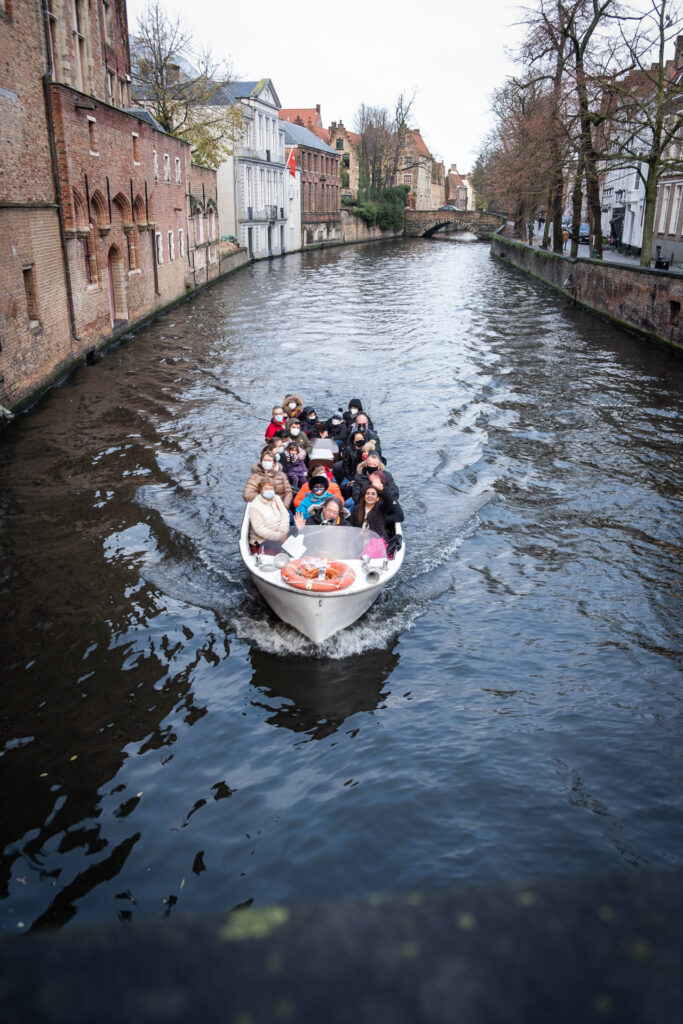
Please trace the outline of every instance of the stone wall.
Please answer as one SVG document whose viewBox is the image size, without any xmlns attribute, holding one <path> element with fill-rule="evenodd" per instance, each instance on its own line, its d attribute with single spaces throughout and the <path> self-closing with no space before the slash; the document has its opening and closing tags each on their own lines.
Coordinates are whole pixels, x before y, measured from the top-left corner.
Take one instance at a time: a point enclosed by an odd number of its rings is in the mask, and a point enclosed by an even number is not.
<svg viewBox="0 0 683 1024">
<path fill-rule="evenodd" d="M 383 231 L 378 226 L 370 226 L 359 217 L 346 210 L 342 209 L 341 214 L 341 244 L 349 244 L 353 243 L 386 239 L 398 238 L 403 236 L 403 232 Z"/>
<path fill-rule="evenodd" d="M 532 248 L 521 242 L 496 235 L 492 237 L 491 248 L 492 254 L 544 282 L 584 308 L 674 350 L 683 353 L 683 322 L 680 317 L 683 301 L 683 276 L 662 271 L 583 258 L 572 259 L 568 256 Z"/>
</svg>

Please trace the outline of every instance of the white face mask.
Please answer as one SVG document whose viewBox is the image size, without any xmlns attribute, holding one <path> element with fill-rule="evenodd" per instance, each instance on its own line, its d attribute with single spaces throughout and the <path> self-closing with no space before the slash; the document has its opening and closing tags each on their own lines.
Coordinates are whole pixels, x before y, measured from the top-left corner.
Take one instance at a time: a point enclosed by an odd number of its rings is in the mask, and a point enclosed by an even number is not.
<svg viewBox="0 0 683 1024">
<path fill-rule="evenodd" d="M 333 419 L 331 421 L 334 426 L 339 425 L 341 422 L 341 420 L 337 418 L 331 418 Z"/>
<path fill-rule="evenodd" d="M 274 417 L 274 421 L 277 422 L 282 422 L 284 419 L 284 415 L 280 414 L 276 414 Z"/>
<path fill-rule="evenodd" d="M 275 495 L 275 494 L 274 490 L 270 489 L 265 489 L 267 490 L 262 491 L 262 496 L 267 499 L 273 499 Z"/>
<path fill-rule="evenodd" d="M 350 411 L 351 416 L 355 417 L 358 413 L 359 410 L 356 408 L 352 408 L 348 411 Z"/>
<path fill-rule="evenodd" d="M 264 470 L 268 471 L 273 469 L 274 465 L 273 461 L 267 460 L 262 460 L 261 464 Z"/>
<path fill-rule="evenodd" d="M 288 407 L 293 410 L 297 408 L 296 403 L 292 402 L 291 402 Z"/>
<path fill-rule="evenodd" d="M 300 429 L 298 428 L 294 429 L 293 427 L 290 432 L 292 437 L 296 437 L 300 434 Z"/>
</svg>

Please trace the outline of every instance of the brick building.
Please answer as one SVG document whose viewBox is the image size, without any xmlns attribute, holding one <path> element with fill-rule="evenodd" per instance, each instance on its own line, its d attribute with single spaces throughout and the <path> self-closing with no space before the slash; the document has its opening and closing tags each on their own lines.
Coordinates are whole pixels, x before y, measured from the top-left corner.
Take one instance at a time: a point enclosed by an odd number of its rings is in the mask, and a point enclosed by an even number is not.
<svg viewBox="0 0 683 1024">
<path fill-rule="evenodd" d="M 406 185 L 411 189 L 408 198 L 408 204 L 411 209 L 422 210 L 428 210 L 432 208 L 432 171 L 433 163 L 431 154 L 418 129 L 412 129 L 407 132 L 400 142 L 399 164 L 394 183 L 396 185 Z"/>
<path fill-rule="evenodd" d="M 475 193 L 468 174 L 460 174 L 457 168 L 456 164 L 452 164 L 446 177 L 446 200 L 449 205 L 453 205 L 462 210 L 475 210 Z"/>
<path fill-rule="evenodd" d="M 0 91 L 3 117 L 9 136 L 0 177 L 0 226 L 9 243 L 0 256 L 8 296 L 0 302 L 0 405 L 18 407 L 97 346 L 143 316 L 185 294 L 186 288 L 218 274 L 215 173 L 191 168 L 189 146 L 164 132 L 145 110 L 130 110 L 130 64 L 125 0 L 45 0 L 42 19 L 33 0 L 0 0 L 2 66 L 14 77 Z M 189 172 L 202 189 L 190 196 Z M 188 246 L 188 215 L 192 216 L 191 238 Z"/>
<path fill-rule="evenodd" d="M 433 161 L 430 194 L 430 209 L 438 209 L 445 204 L 446 191 L 445 180 L 445 165 L 441 162 Z"/>
<path fill-rule="evenodd" d="M 312 132 L 300 125 L 283 122 L 286 145 L 294 149 L 296 166 L 300 173 L 301 248 L 341 241 L 341 198 L 340 155 Z"/>
<path fill-rule="evenodd" d="M 332 122 L 329 129 L 329 146 L 341 155 L 341 167 L 340 171 L 342 180 L 341 191 L 342 197 L 347 196 L 353 199 L 357 198 L 359 185 L 359 159 L 361 136 L 346 129 L 342 121 L 338 122 Z"/>
</svg>

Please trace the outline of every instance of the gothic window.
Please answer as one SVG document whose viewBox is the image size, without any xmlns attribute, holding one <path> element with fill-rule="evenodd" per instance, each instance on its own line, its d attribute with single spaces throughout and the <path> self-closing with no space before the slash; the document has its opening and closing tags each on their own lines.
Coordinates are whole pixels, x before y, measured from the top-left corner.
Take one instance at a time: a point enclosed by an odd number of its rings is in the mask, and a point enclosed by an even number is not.
<svg viewBox="0 0 683 1024">
<path fill-rule="evenodd" d="M 171 182 L 171 171 L 170 154 L 164 154 L 164 177 L 166 182 Z"/>
<path fill-rule="evenodd" d="M 175 180 L 177 184 L 180 184 L 182 180 L 181 175 L 181 161 L 179 157 L 175 157 Z"/>
<path fill-rule="evenodd" d="M 153 152 L 153 177 L 156 182 L 159 177 L 158 155 L 156 149 Z"/>
</svg>

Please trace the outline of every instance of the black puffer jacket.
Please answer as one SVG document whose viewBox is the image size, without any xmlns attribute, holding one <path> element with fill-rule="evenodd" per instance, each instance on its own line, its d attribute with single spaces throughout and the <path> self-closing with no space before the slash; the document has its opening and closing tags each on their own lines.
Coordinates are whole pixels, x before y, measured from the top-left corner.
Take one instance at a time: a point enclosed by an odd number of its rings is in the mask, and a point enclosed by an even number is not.
<svg viewBox="0 0 683 1024">
<path fill-rule="evenodd" d="M 373 470 L 368 467 L 366 462 L 361 462 L 358 466 L 353 482 L 352 494 L 353 502 L 357 505 L 369 483 L 368 476 L 371 472 L 379 471 L 383 473 L 386 479 L 386 491 L 391 494 L 394 501 L 397 501 L 400 496 L 399 489 L 391 473 L 385 469 Z"/>
<path fill-rule="evenodd" d="M 397 501 L 393 501 L 389 495 L 385 494 L 368 515 L 368 528 L 388 541 L 393 533 L 389 529 L 393 524 L 403 522 L 404 514 Z M 362 528 L 363 522 L 360 504 L 351 511 L 350 525 Z"/>
<path fill-rule="evenodd" d="M 319 433 L 317 415 L 315 420 L 309 420 L 310 414 L 316 415 L 314 407 L 305 405 L 300 416 L 302 429 L 306 434 L 308 438 L 312 440 L 320 436 Z"/>
</svg>

